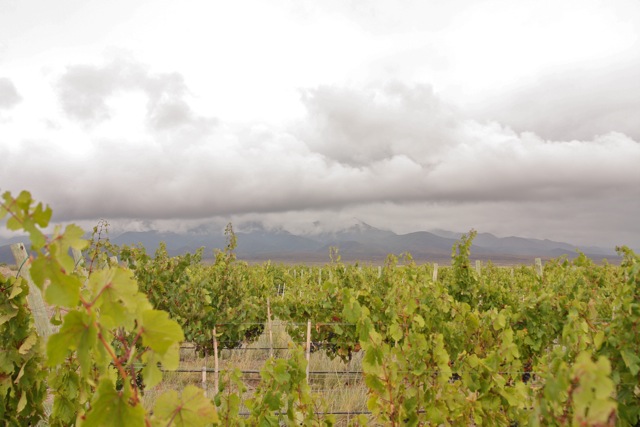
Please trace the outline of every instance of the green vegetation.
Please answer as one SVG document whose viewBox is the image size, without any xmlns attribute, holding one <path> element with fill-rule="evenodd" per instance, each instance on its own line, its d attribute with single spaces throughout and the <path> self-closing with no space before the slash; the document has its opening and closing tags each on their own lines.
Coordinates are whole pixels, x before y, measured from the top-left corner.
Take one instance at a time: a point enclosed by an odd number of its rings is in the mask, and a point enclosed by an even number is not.
<svg viewBox="0 0 640 427">
<path fill-rule="evenodd" d="M 0 274 L 0 335 L 2 342 L 0 353 L 0 417 L 6 425 L 19 426 L 28 423 L 35 424 L 44 414 L 43 401 L 46 395 L 46 372 L 41 368 L 44 361 L 41 341 L 36 333 L 30 313 L 27 308 L 26 299 L 28 292 L 28 285 L 22 278 L 5 278 Z"/>
<path fill-rule="evenodd" d="M 305 342 L 309 320 L 314 351 L 341 364 L 357 358 L 368 399 L 360 414 L 349 418 L 350 425 L 366 425 L 633 426 L 640 421 L 640 333 L 640 258 L 627 248 L 621 248 L 622 266 L 597 265 L 582 255 L 571 262 L 563 258 L 546 263 L 542 274 L 527 266 L 511 269 L 488 265 L 478 271 L 468 262 L 474 233 L 464 236 L 452 250 L 452 267 L 440 268 L 435 281 L 433 265 L 416 265 L 407 254 L 401 261 L 391 255 L 383 268 L 343 264 L 335 251 L 330 263 L 322 267 L 251 266 L 234 258 L 235 237 L 229 226 L 227 249 L 217 252 L 213 265 L 201 264 L 201 253 L 170 258 L 162 246 L 152 258 L 140 247 L 115 248 L 101 240 L 98 228 L 91 243 L 81 239 L 82 230 L 74 226 L 55 230 L 50 238 L 41 233 L 52 213 L 23 192 L 16 199 L 6 192 L 0 205 L 0 218 L 8 216 L 7 227 L 29 231 L 35 255 L 30 263 L 31 278 L 44 292 L 46 302 L 58 309 L 52 321 L 61 325 L 43 350 L 26 307 L 27 286 L 22 279 L 2 279 L 0 304 L 3 350 L 0 354 L 0 408 L 7 425 L 25 425 L 43 418 L 47 387 L 55 398 L 47 422 L 51 425 L 307 425 L 332 425 L 339 422 L 331 413 L 332 403 L 312 392 L 316 383 L 306 377 L 307 360 L 299 347 L 286 352 L 290 357 L 268 359 L 261 368 L 260 380 L 249 387 L 237 369 L 225 370 L 211 400 L 193 385 L 154 396 L 152 407 L 143 396 L 161 388 L 167 371 L 178 367 L 180 341 L 192 342 L 201 355 L 213 355 L 213 329 L 220 349 L 231 349 L 258 340 L 264 343 L 268 314 L 286 325 L 286 331 L 295 343 Z M 69 256 L 70 249 L 84 251 L 88 267 Z M 116 254 L 127 268 L 109 261 Z"/>
</svg>

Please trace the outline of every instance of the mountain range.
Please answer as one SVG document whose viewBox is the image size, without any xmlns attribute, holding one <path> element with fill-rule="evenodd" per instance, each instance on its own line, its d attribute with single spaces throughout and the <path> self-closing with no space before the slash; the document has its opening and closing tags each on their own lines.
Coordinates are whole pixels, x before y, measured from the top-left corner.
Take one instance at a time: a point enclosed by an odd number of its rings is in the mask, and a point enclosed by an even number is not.
<svg viewBox="0 0 640 427">
<path fill-rule="evenodd" d="M 325 263 L 330 261 L 330 247 L 337 247 L 343 261 L 351 262 L 358 261 L 372 263 L 382 263 L 389 253 L 397 255 L 408 251 L 417 262 L 433 262 L 446 263 L 450 261 L 452 247 L 463 234 L 444 230 L 420 231 L 404 234 L 397 234 L 391 231 L 378 229 L 356 219 L 352 225 L 335 231 L 317 231 L 300 234 L 294 234 L 281 228 L 272 230 L 259 223 L 244 224 L 235 232 L 237 239 L 236 253 L 239 259 L 256 262 L 269 261 L 294 263 Z M 565 255 L 571 258 L 577 256 L 577 248 L 598 262 L 605 258 L 616 263 L 619 259 L 613 248 L 589 247 L 578 248 L 570 243 L 519 237 L 498 237 L 489 233 L 477 233 L 471 249 L 471 259 L 490 260 L 497 264 L 508 264 L 531 263 L 535 257 L 549 259 Z M 204 259 L 211 259 L 215 248 L 225 248 L 227 239 L 222 232 L 201 228 L 182 233 L 153 231 L 125 232 L 110 240 L 116 245 L 143 245 L 151 255 L 161 242 L 165 242 L 169 255 L 180 255 L 204 247 Z M 0 238 L 0 263 L 13 264 L 9 245 L 18 241 L 26 242 L 26 238 L 15 237 L 10 240 Z"/>
</svg>

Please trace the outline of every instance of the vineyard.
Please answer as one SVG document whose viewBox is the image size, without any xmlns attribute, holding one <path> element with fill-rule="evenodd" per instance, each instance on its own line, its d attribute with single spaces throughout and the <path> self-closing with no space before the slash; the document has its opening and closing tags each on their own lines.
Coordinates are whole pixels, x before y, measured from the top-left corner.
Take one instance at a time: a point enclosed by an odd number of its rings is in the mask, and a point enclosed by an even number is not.
<svg viewBox="0 0 640 427">
<path fill-rule="evenodd" d="M 6 192 L 0 202 L 0 214 L 9 229 L 30 233 L 32 255 L 18 266 L 16 277 L 0 278 L 0 415 L 3 425 L 170 426 L 388 425 L 393 426 L 640 426 L 640 257 L 622 246 L 622 265 L 597 265 L 582 254 L 572 261 L 561 258 L 541 264 L 511 268 L 471 264 L 473 230 L 453 247 L 450 267 L 414 263 L 409 255 L 389 256 L 383 267 L 342 263 L 336 249 L 325 266 L 250 265 L 235 258 L 235 237 L 230 226 L 227 230 L 228 244 L 209 265 L 202 262 L 201 252 L 171 258 L 162 246 L 151 256 L 141 247 L 116 247 L 103 237 L 104 223 L 95 228 L 92 240 L 83 239 L 84 231 L 73 224 L 44 235 L 52 212 L 23 192 L 15 198 Z M 33 300 L 41 291 L 49 312 L 47 325 L 38 325 Z"/>
</svg>

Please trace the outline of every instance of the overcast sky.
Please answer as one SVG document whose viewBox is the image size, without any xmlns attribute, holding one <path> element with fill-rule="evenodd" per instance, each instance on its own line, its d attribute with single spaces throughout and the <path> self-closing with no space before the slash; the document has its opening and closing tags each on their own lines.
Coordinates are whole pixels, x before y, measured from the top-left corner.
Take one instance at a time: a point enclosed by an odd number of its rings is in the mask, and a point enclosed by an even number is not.
<svg viewBox="0 0 640 427">
<path fill-rule="evenodd" d="M 53 207 L 56 221 L 75 221 L 87 226 L 104 217 L 117 229 L 186 229 L 200 225 L 257 220 L 294 231 L 304 230 L 315 220 L 334 227 L 356 218 L 399 233 L 440 228 L 462 232 L 473 228 L 501 236 L 516 235 L 566 241 L 580 245 L 628 245 L 640 249 L 640 0 L 460 0 L 444 1 L 350 0 L 200 1 L 136 0 L 0 0 L 0 191 L 26 189 Z"/>
</svg>

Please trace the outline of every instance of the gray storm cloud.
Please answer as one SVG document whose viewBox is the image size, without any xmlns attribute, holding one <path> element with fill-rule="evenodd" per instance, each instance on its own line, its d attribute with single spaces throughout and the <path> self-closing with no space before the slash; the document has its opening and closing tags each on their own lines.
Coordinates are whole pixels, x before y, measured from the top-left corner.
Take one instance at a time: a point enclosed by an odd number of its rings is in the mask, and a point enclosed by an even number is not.
<svg viewBox="0 0 640 427">
<path fill-rule="evenodd" d="M 19 103 L 22 99 L 16 87 L 12 81 L 8 78 L 4 77 L 0 77 L 0 109 L 9 109 L 13 107 Z"/>
<path fill-rule="evenodd" d="M 396 82 L 364 90 L 366 91 L 333 87 L 322 87 L 303 93 L 303 102 L 308 111 L 307 120 L 300 126 L 299 135 L 312 150 L 340 162 L 354 166 L 362 166 L 399 156 L 407 156 L 417 163 L 427 166 L 443 148 L 455 142 L 455 134 L 459 124 L 451 107 L 443 103 L 435 96 L 431 87 L 423 85 L 407 86 Z"/>
<path fill-rule="evenodd" d="M 537 200 L 542 202 L 567 198 L 598 198 L 613 189 L 635 195 L 640 179 L 640 144 L 621 134 L 610 134 L 593 140 L 560 142 L 544 140 L 533 134 L 519 134 L 502 126 L 455 119 L 448 107 L 439 105 L 430 91 L 405 87 L 388 93 L 388 89 L 355 92 L 351 89 L 330 88 L 315 92 L 305 101 L 309 106 L 309 118 L 296 126 L 293 133 L 228 126 L 208 130 L 198 144 L 156 138 L 152 135 L 146 140 L 96 140 L 85 158 L 77 159 L 67 157 L 45 143 L 25 142 L 23 151 L 3 153 L 10 161 L 8 176 L 17 176 L 28 187 L 41 189 L 46 182 L 51 199 L 60 202 L 60 215 L 70 218 L 86 218 L 104 215 L 122 217 L 204 217 L 219 214 L 282 211 L 345 206 L 385 201 L 398 203 L 421 202 L 504 201 Z M 25 170 L 40 170 L 39 175 L 25 176 Z M 43 154 L 35 158 L 28 154 L 34 150 Z"/>
<path fill-rule="evenodd" d="M 471 109 L 470 116 L 481 119 L 497 120 L 519 131 L 533 131 L 545 138 L 559 140 L 568 140 L 573 139 L 584 140 L 613 131 L 624 133 L 635 140 L 640 142 L 640 55 L 636 54 L 634 59 L 603 66 L 596 64 L 575 68 L 560 70 L 552 74 L 539 76 L 535 82 L 515 88 L 510 88 L 507 93 L 500 94 L 486 100 L 483 104 Z"/>
<path fill-rule="evenodd" d="M 64 112 L 70 117 L 88 125 L 96 124 L 109 119 L 113 113 L 108 104 L 108 100 L 124 92 L 140 91 L 147 96 L 146 114 L 148 126 L 153 130 L 164 131 L 187 125 L 206 125 L 207 120 L 198 117 L 184 99 L 188 91 L 181 75 L 177 73 L 165 74 L 154 74 L 146 67 L 137 62 L 120 59 L 104 66 L 84 65 L 70 66 L 57 82 L 56 87 L 59 100 Z"/>
<path fill-rule="evenodd" d="M 627 135 L 613 132 L 585 139 L 556 140 L 543 138 L 532 132 L 519 133 L 497 122 L 480 122 L 466 118 L 455 108 L 440 100 L 428 86 L 391 83 L 357 88 L 326 86 L 304 91 L 302 101 L 308 116 L 286 128 L 257 124 L 228 124 L 199 115 L 188 103 L 186 86 L 179 75 L 156 75 L 138 64 L 116 63 L 100 66 L 70 66 L 54 87 L 66 114 L 78 122 L 88 142 L 81 156 L 60 149 L 66 134 L 51 133 L 50 140 L 24 138 L 18 146 L 0 146 L 2 189 L 31 189 L 36 197 L 51 204 L 57 220 L 90 220 L 94 218 L 162 220 L 192 220 L 224 216 L 250 218 L 260 215 L 275 221 L 318 216 L 331 211 L 373 220 L 378 225 L 394 228 L 391 218 L 415 227 L 461 224 L 449 228 L 462 229 L 486 225 L 490 229 L 509 228 L 510 221 L 521 221 L 520 230 L 537 223 L 570 236 L 582 227 L 609 230 L 603 223 L 618 225 L 637 241 L 640 237 L 634 213 L 640 211 L 640 143 Z M 112 120 L 108 99 L 141 90 L 148 100 L 141 115 L 149 132 L 143 135 L 106 137 L 85 130 L 88 124 Z M 563 230 L 569 220 L 577 225 Z"/>
</svg>

